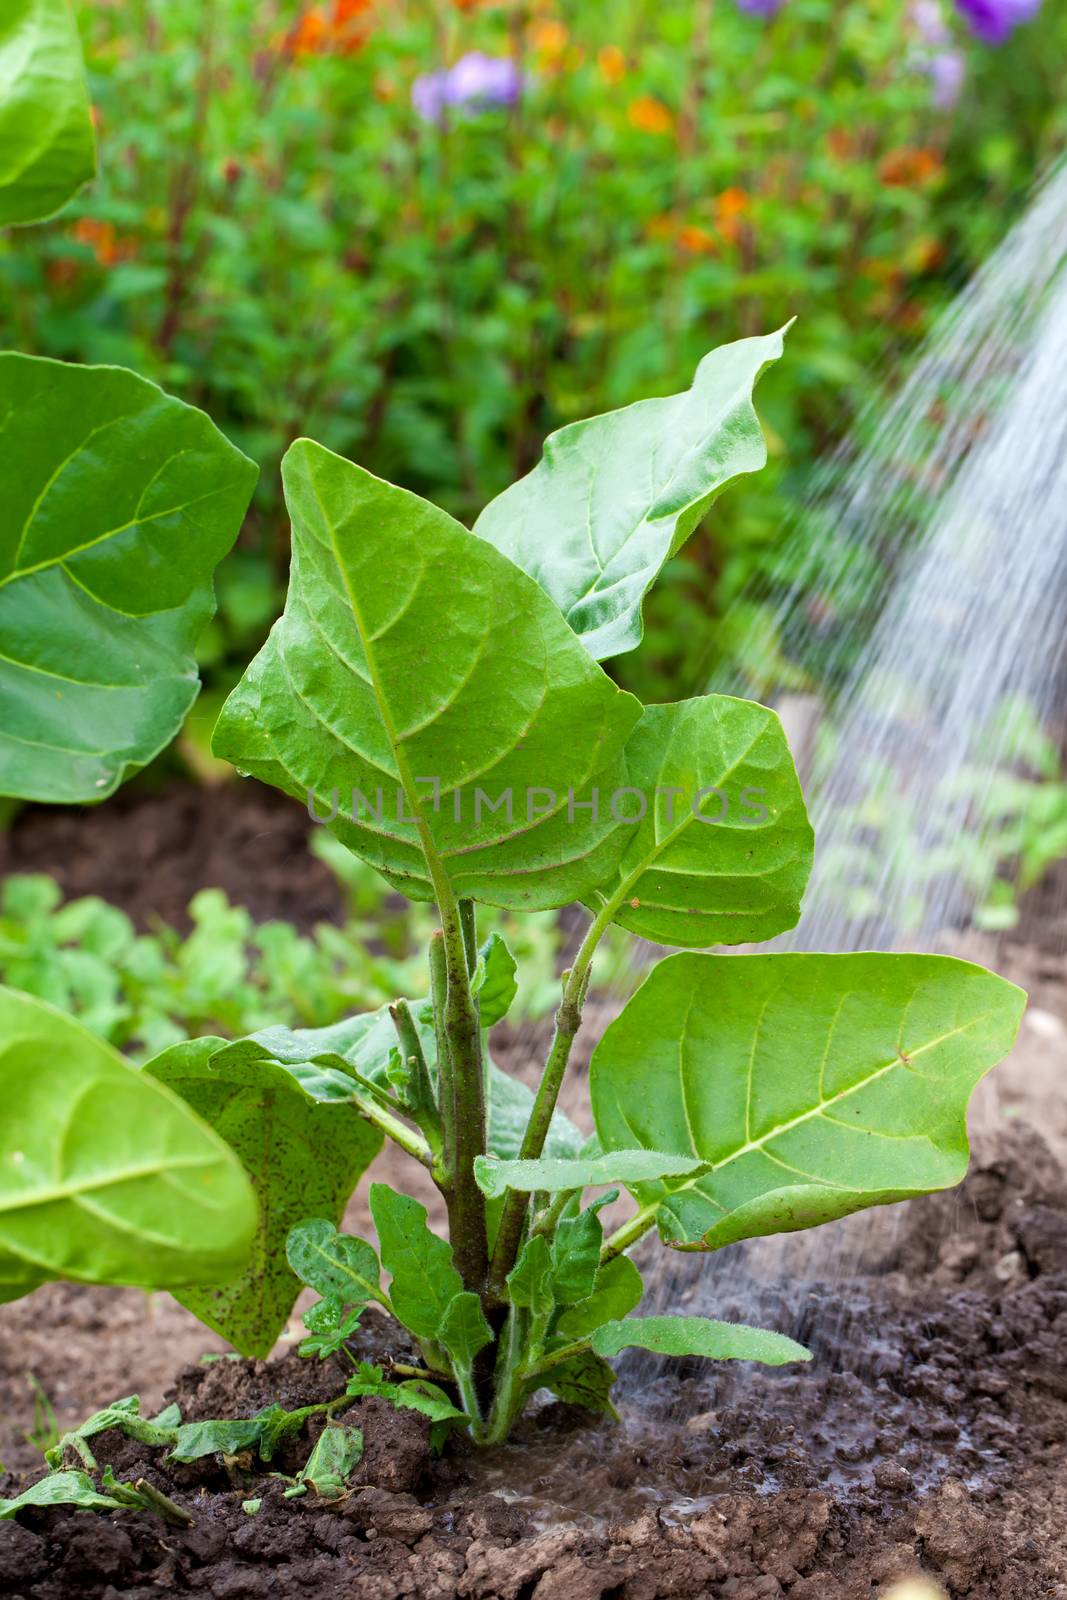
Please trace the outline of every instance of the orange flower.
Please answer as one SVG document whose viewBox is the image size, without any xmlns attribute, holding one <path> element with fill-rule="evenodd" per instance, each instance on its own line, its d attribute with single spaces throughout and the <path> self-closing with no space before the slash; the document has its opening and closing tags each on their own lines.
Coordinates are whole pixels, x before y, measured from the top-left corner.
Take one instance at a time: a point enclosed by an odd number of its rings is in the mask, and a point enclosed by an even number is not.
<svg viewBox="0 0 1067 1600">
<path fill-rule="evenodd" d="M 717 247 L 714 237 L 708 230 L 693 224 L 686 224 L 678 227 L 674 238 L 680 250 L 687 254 L 714 254 Z"/>
<path fill-rule="evenodd" d="M 628 108 L 628 119 L 631 125 L 639 131 L 655 135 L 671 135 L 674 131 L 674 117 L 668 107 L 661 101 L 651 95 L 643 95 L 634 100 Z"/>
<path fill-rule="evenodd" d="M 112 223 L 84 216 L 75 222 L 72 232 L 74 238 L 91 249 L 100 266 L 108 267 L 137 254 L 136 241 L 119 237 Z"/>
<path fill-rule="evenodd" d="M 886 154 L 879 165 L 878 175 L 885 186 L 913 188 L 931 185 L 941 177 L 944 169 L 943 162 L 937 151 L 924 147 L 902 147 Z"/>
<path fill-rule="evenodd" d="M 560 57 L 565 50 L 569 40 L 569 32 L 565 24 L 557 19 L 545 18 L 531 21 L 528 31 L 529 41 L 534 50 L 547 57 Z"/>
<path fill-rule="evenodd" d="M 611 86 L 617 85 L 625 75 L 626 67 L 626 59 L 624 53 L 617 45 L 607 44 L 598 49 L 597 64 L 602 81 Z"/>
<path fill-rule="evenodd" d="M 282 42 L 285 52 L 295 57 L 301 57 L 321 52 L 327 47 L 329 31 L 325 17 L 321 10 L 315 8 L 304 13 Z"/>
<path fill-rule="evenodd" d="M 738 186 L 731 186 L 716 197 L 713 202 L 713 207 L 716 230 L 723 239 L 731 243 L 736 243 L 740 236 L 741 230 L 740 219 L 748 213 L 750 206 L 750 200 L 746 191 Z"/>
</svg>

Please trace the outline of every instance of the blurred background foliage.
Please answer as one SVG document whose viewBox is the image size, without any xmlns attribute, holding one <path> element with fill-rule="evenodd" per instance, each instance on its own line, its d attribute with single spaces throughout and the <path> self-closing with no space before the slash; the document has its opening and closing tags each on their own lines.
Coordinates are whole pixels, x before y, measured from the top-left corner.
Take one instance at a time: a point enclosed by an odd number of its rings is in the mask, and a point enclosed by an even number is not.
<svg viewBox="0 0 1067 1600">
<path fill-rule="evenodd" d="M 685 386 L 708 347 L 798 318 L 784 361 L 764 379 L 758 396 L 772 458 L 768 470 L 719 502 L 705 530 L 672 564 L 649 606 L 647 648 L 615 665 L 621 682 L 652 700 L 698 689 L 735 645 L 719 618 L 773 554 L 817 457 L 840 439 L 884 372 L 899 373 L 938 311 L 1002 236 L 1039 170 L 1064 143 L 1067 7 L 1018 0 L 768 0 L 293 0 L 76 0 L 100 142 L 101 178 L 52 225 L 9 233 L 0 245 L 0 329 L 5 344 L 54 357 L 128 365 L 202 407 L 263 469 L 239 548 L 219 573 L 220 614 L 202 643 L 209 690 L 217 698 L 234 679 L 278 612 L 289 552 L 277 465 L 290 440 L 305 433 L 470 520 L 490 497 L 536 461 L 545 434 L 565 421 Z M 1026 25 L 999 30 L 981 19 L 998 5 Z"/>
</svg>

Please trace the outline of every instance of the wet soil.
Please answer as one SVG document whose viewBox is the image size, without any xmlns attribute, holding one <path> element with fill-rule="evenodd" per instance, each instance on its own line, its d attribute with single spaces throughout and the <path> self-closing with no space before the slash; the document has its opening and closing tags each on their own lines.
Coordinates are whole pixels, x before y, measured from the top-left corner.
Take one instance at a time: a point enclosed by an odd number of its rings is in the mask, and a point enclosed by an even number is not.
<svg viewBox="0 0 1067 1600">
<path fill-rule="evenodd" d="M 338 1503 L 283 1499 L 283 1483 L 242 1462 L 181 1467 L 114 1434 L 98 1440 L 97 1457 L 125 1481 L 143 1475 L 193 1515 L 187 1530 L 142 1513 L 27 1512 L 0 1526 L 0 1595 L 46 1600 L 185 1595 L 468 1600 L 873 1600 L 903 1576 L 924 1572 L 951 1600 L 1067 1600 L 1067 985 L 1059 943 L 1049 940 L 997 949 L 972 937 L 955 948 L 1020 980 L 1034 996 L 1019 1048 L 976 1105 L 973 1171 L 962 1190 L 788 1241 L 724 1252 L 707 1264 L 650 1252 L 651 1309 L 686 1309 L 762 1322 L 805 1339 L 816 1353 L 810 1368 L 750 1369 L 632 1355 L 620 1362 L 618 1426 L 545 1400 L 506 1449 L 479 1455 L 461 1447 L 435 1459 L 422 1420 L 367 1400 L 351 1408 L 367 1444 L 351 1493 Z M 223 1345 L 167 1296 L 54 1284 L 0 1311 L 0 1494 L 12 1494 L 41 1474 L 34 1433 L 32 1372 L 65 1428 L 112 1398 L 139 1391 L 147 1415 L 172 1395 L 187 1418 L 248 1415 L 271 1399 L 293 1408 L 342 1391 L 342 1367 L 298 1360 L 296 1316 L 271 1363 L 199 1360 Z M 252 784 L 119 797 L 97 812 L 27 810 L 13 823 L 0 868 L 53 871 L 69 894 L 104 893 L 146 925 L 154 915 L 176 922 L 196 888 L 219 884 L 259 917 L 284 916 L 303 924 L 341 913 L 333 877 L 305 851 L 306 815 Z M 494 1036 L 494 1052 L 519 1072 L 532 1054 L 530 1034 Z M 372 1323 L 357 1352 L 374 1360 L 399 1352 L 387 1328 Z M 311 1447 L 314 1422 L 278 1465 L 293 1471 Z M 585 1123 L 580 1072 L 568 1089 L 570 1113 Z M 368 1229 L 362 1190 L 349 1210 L 349 1227 Z M 399 1166 L 374 1173 L 396 1182 Z"/>
<path fill-rule="evenodd" d="M 187 1530 L 141 1513 L 26 1512 L 0 1527 L 0 1594 L 55 1598 L 204 1593 L 219 1597 L 470 1597 L 474 1600 L 696 1600 L 857 1600 L 882 1593 L 897 1577 L 925 1571 L 950 1597 L 1005 1600 L 1067 1595 L 1067 1191 L 1061 1166 L 1033 1131 L 1020 1127 L 981 1141 L 964 1190 L 911 1205 L 881 1256 L 847 1279 L 778 1286 L 759 1308 L 772 1326 L 796 1326 L 816 1352 L 811 1368 L 753 1370 L 639 1356 L 622 1362 L 618 1391 L 623 1420 L 618 1426 L 550 1402 L 533 1414 L 508 1448 L 477 1456 L 465 1447 L 434 1459 L 423 1420 L 370 1399 L 356 1402 L 345 1418 L 363 1428 L 366 1448 L 350 1494 L 337 1503 L 282 1498 L 284 1484 L 246 1461 L 170 1466 L 161 1453 L 110 1434 L 93 1447 L 124 1481 L 144 1476 L 193 1515 Z M 266 1364 L 225 1360 L 186 1366 L 168 1392 L 188 1418 L 249 1415 L 273 1398 L 290 1407 L 327 1399 L 344 1390 L 341 1364 L 303 1361 L 292 1350 Z M 102 1347 L 82 1323 L 62 1332 L 66 1362 L 94 1359 Z M 363 1335 L 359 1353 L 376 1361 L 397 1350 L 383 1321 Z M 31 1308 L 46 1309 L 42 1294 L 2 1312 L 9 1340 Z M 314 1439 L 315 1422 L 274 1467 L 294 1472 Z M 142 1372 L 129 1346 L 127 1380 L 97 1387 L 97 1401 L 127 1391 Z M 67 1289 L 66 1314 L 80 1298 L 111 1305 L 105 1292 Z M 149 1351 L 155 1368 L 179 1352 L 169 1337 Z M 263 1501 L 254 1517 L 241 1508 L 249 1497 Z M 719 1301 L 722 1316 L 752 1309 Z"/>
</svg>

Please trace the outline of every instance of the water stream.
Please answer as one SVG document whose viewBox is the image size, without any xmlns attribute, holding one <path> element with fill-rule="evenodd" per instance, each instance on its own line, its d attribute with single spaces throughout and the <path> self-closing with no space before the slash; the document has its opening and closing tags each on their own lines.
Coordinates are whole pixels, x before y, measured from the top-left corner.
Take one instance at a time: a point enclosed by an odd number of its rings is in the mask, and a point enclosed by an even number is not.
<svg viewBox="0 0 1067 1600">
<path fill-rule="evenodd" d="M 1067 175 L 1066 164 L 1039 186 L 1028 212 L 942 320 L 895 399 L 871 404 L 856 432 L 863 445 L 843 451 L 818 474 L 810 506 L 790 535 L 773 579 L 742 603 L 773 608 L 787 671 L 764 675 L 750 662 L 746 685 L 724 685 L 774 703 L 783 684 L 810 683 L 823 713 L 807 790 L 817 838 L 816 863 L 799 927 L 777 947 L 813 950 L 954 949 L 987 891 L 1001 789 L 1054 704 L 1067 644 Z M 648 1249 L 649 1299 L 642 1309 L 743 1316 L 800 1335 L 810 1326 L 812 1286 L 818 1284 L 818 1319 L 830 1336 L 841 1305 L 837 1290 L 860 1258 L 888 1260 L 902 1207 L 867 1212 L 812 1232 L 739 1245 L 707 1258 Z M 651 1363 L 636 1358 L 625 1365 L 623 1385 L 633 1395 L 648 1381 Z M 782 1286 L 788 1285 L 794 1326 L 782 1324 Z"/>
</svg>

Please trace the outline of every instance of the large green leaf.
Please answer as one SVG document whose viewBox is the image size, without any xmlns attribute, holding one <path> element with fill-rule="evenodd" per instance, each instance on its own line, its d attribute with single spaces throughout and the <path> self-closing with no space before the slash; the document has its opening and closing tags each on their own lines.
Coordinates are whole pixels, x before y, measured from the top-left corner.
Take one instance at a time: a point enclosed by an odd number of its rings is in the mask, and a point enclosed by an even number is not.
<svg viewBox="0 0 1067 1600">
<path fill-rule="evenodd" d="M 193 1283 L 217 1284 L 231 1278 L 246 1262 L 256 1219 L 255 1197 L 240 1164 L 226 1144 L 170 1090 L 136 1072 L 110 1046 L 49 1005 L 10 990 L 0 989 L 0 1103 L 4 1107 L 0 1159 L 0 1280 L 11 1294 L 51 1277 L 172 1289 Z"/>
<path fill-rule="evenodd" d="M 597 910 L 607 900 L 616 907 L 614 919 L 632 932 L 659 943 L 690 946 L 760 942 L 795 926 L 813 857 L 813 837 L 792 758 L 778 716 L 760 704 L 715 694 L 680 703 L 647 707 L 626 749 L 631 793 L 618 808 L 636 819 L 614 879 L 589 901 Z"/>
<path fill-rule="evenodd" d="M 0 352 L 0 506 L 0 794 L 65 803 L 100 800 L 157 753 L 176 732 L 199 689 L 193 647 L 214 609 L 212 571 L 235 541 L 256 477 L 256 468 L 220 434 L 208 417 L 132 373 L 110 367 L 86 367 Z"/>
<path fill-rule="evenodd" d="M 1010 1050 L 1026 999 L 1014 985 L 972 964 L 946 957 L 896 954 L 719 956 L 687 954 L 670 957 L 655 969 L 602 1038 L 591 1061 L 591 1098 L 599 1137 L 605 1149 L 642 1147 L 691 1154 L 712 1164 L 707 1173 L 670 1184 L 635 1184 L 631 1191 L 643 1205 L 658 1206 L 657 1222 L 664 1241 L 683 1249 L 712 1249 L 742 1238 L 805 1228 L 875 1204 L 897 1201 L 954 1184 L 965 1175 L 968 1156 L 965 1115 L 968 1096 L 981 1077 Z"/>
<path fill-rule="evenodd" d="M 60 210 L 95 173 L 95 152 L 89 102 L 77 29 L 68 0 L 5 0 L 0 13 L 0 226 L 40 221 Z"/>
<path fill-rule="evenodd" d="M 266 1357 L 284 1328 L 302 1284 L 285 1259 L 289 1230 L 309 1216 L 325 1219 L 324 1225 L 338 1222 L 359 1179 L 381 1148 L 382 1134 L 361 1117 L 352 1104 L 336 1098 L 329 1079 L 318 1095 L 315 1080 L 273 1060 L 250 1055 L 241 1042 L 227 1046 L 216 1040 L 197 1040 L 170 1048 L 142 1069 L 177 1093 L 227 1142 L 242 1162 L 259 1200 L 259 1222 L 242 1276 L 224 1286 L 186 1289 L 177 1298 L 245 1356 Z"/>
<path fill-rule="evenodd" d="M 811 1360 L 811 1352 L 795 1341 L 776 1332 L 699 1317 L 665 1315 L 617 1320 L 604 1324 L 592 1335 L 591 1346 L 595 1352 L 605 1357 L 616 1355 L 624 1349 L 634 1347 L 672 1356 L 698 1355 L 717 1360 L 750 1360 L 770 1365 Z"/>
<path fill-rule="evenodd" d="M 336 835 L 413 899 L 434 898 L 432 873 L 447 876 L 455 892 L 511 908 L 549 908 L 581 896 L 609 877 L 625 841 L 605 799 L 625 778 L 621 751 L 641 709 L 596 667 L 541 589 L 500 554 L 438 509 L 307 440 L 299 440 L 284 458 L 283 477 L 293 526 L 291 582 L 284 615 L 224 708 L 214 736 L 215 754 L 303 799 L 311 796 Z"/>
<path fill-rule="evenodd" d="M 783 333 L 768 336 L 743 340 L 714 350 L 702 360 L 690 389 L 678 395 L 648 400 L 563 428 L 546 440 L 543 459 L 528 475 L 508 488 L 481 513 L 474 530 L 537 580 L 597 660 L 633 650 L 642 640 L 642 599 L 666 562 L 698 525 L 719 493 L 739 476 L 762 468 L 767 451 L 751 395 L 761 372 L 783 352 Z"/>
</svg>

